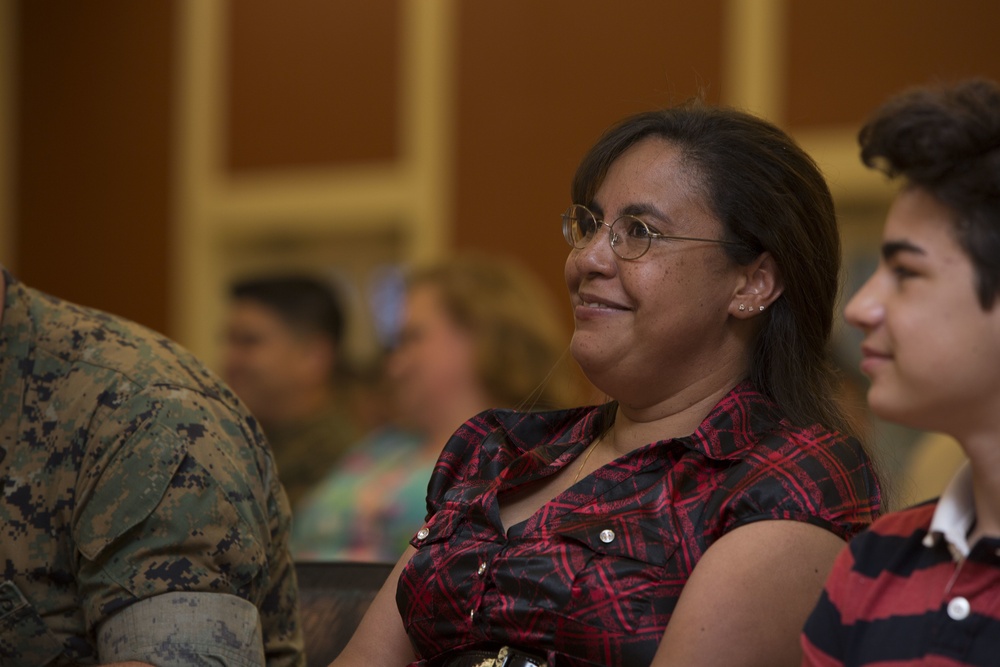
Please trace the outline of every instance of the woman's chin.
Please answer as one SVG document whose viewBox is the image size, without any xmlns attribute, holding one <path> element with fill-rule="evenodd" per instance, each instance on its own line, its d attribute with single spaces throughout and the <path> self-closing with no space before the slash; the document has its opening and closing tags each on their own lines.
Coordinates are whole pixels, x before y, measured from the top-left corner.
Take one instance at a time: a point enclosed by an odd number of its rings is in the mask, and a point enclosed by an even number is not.
<svg viewBox="0 0 1000 667">
<path fill-rule="evenodd" d="M 570 348 L 571 355 L 591 382 L 595 380 L 594 375 L 600 375 L 602 370 L 614 365 L 614 360 L 609 359 L 607 353 L 602 353 L 601 349 L 596 347 L 589 341 L 581 340 L 579 336 L 574 335 Z"/>
</svg>

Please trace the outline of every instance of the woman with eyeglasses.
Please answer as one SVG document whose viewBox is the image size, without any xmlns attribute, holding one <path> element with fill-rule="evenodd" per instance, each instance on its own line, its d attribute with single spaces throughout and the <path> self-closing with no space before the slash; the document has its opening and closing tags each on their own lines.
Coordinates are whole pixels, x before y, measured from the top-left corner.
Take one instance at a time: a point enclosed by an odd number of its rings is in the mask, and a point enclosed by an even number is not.
<svg viewBox="0 0 1000 667">
<path fill-rule="evenodd" d="M 767 122 L 734 110 L 694 104 L 630 117 L 608 131 L 584 157 L 572 185 L 573 204 L 562 216 L 563 232 L 571 247 L 564 269 L 576 323 L 570 350 L 592 383 L 611 399 L 603 405 L 537 414 L 490 410 L 467 421 L 447 443 L 429 485 L 428 517 L 336 665 L 422 665 L 451 667 L 549 665 L 778 666 L 799 664 L 798 633 L 842 544 L 876 518 L 882 500 L 873 467 L 835 399 L 837 381 L 827 351 L 838 287 L 840 244 L 831 195 L 815 164 L 788 136 Z"/>
</svg>

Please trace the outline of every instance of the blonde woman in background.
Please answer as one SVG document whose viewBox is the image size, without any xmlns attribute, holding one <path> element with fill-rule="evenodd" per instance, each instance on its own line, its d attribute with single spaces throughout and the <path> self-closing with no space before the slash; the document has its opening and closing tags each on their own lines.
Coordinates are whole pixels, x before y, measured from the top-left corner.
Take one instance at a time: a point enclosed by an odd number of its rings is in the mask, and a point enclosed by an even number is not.
<svg viewBox="0 0 1000 667">
<path fill-rule="evenodd" d="M 378 430 L 347 453 L 341 465 L 309 494 L 295 520 L 292 549 L 298 560 L 366 560 L 390 562 L 397 560 L 425 519 L 427 484 L 443 444 L 468 417 L 490 408 L 551 409 L 579 404 L 585 383 L 571 359 L 562 357 L 570 339 L 558 321 L 557 310 L 536 278 L 512 262 L 478 256 L 465 256 L 414 270 L 407 279 L 402 328 L 397 345 L 387 360 L 386 375 L 401 427 Z"/>
</svg>

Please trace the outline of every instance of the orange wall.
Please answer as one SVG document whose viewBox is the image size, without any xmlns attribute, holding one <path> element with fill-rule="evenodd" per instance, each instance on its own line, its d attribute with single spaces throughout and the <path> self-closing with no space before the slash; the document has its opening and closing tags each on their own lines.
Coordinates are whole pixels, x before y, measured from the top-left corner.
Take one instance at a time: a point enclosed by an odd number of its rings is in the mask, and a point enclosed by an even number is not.
<svg viewBox="0 0 1000 667">
<path fill-rule="evenodd" d="M 712 0 L 695 3 L 667 2 L 629 3 L 627 11 L 611 11 L 604 0 L 509 0 L 501 2 L 464 2 L 459 4 L 459 57 L 455 63 L 457 79 L 455 177 L 455 245 L 460 248 L 488 249 L 516 256 L 536 270 L 563 303 L 565 291 L 562 275 L 568 247 L 562 237 L 560 215 L 569 204 L 569 185 L 578 162 L 604 129 L 626 114 L 683 100 L 704 88 L 710 101 L 719 101 L 722 51 L 722 1 Z M 565 311 L 567 326 L 572 325 L 568 304 Z"/>
<path fill-rule="evenodd" d="M 28 282 L 70 299 L 115 311 L 169 332 L 172 133 L 176 126 L 173 73 L 178 5 L 167 0 L 17 1 L 18 77 L 14 199 L 18 273 Z M 686 98 L 701 88 L 711 102 L 720 99 L 726 50 L 724 0 L 693 3 L 658 0 L 612 5 L 602 0 L 455 0 L 457 45 L 454 63 L 453 246 L 511 253 L 537 269 L 554 293 L 561 296 L 563 247 L 557 216 L 568 203 L 568 185 L 577 161 L 601 131 L 624 114 Z M 229 67 L 225 95 L 223 169 L 231 172 L 280 171 L 394 161 L 400 153 L 403 0 L 331 3 L 326 0 L 241 1 L 225 4 Z M 1000 22 L 1000 4 L 963 0 L 945 6 L 937 0 L 843 0 L 837 3 L 788 2 L 784 118 L 792 129 L 858 124 L 870 108 L 897 88 L 934 78 L 986 74 L 1000 78 L 1000 43 L 991 32 Z"/>
<path fill-rule="evenodd" d="M 1000 3 L 962 0 L 945 3 L 934 0 L 840 0 L 834 3 L 788 1 L 788 70 L 786 74 L 789 94 L 785 115 L 787 124 L 792 128 L 837 124 L 860 125 L 868 113 L 893 93 L 903 88 L 939 80 L 947 81 L 978 74 L 1000 80 L 1000 42 L 996 35 L 1000 20 Z"/>
<path fill-rule="evenodd" d="M 162 331 L 169 331 L 168 302 L 171 183 L 170 179 L 174 3 L 167 0 L 95 0 L 83 3 L 48 0 L 23 0 L 17 4 L 18 66 L 16 100 L 16 154 L 14 162 L 14 215 L 17 275 L 30 285 L 80 303 L 119 313 Z"/>
<path fill-rule="evenodd" d="M 232 3 L 228 21 L 230 74 L 226 121 L 228 168 L 234 172 L 314 166 L 337 166 L 393 160 L 398 156 L 399 130 L 397 118 L 399 101 L 400 10 L 398 0 L 376 0 L 357 2 L 284 0 L 280 3 L 241 1 Z"/>
</svg>

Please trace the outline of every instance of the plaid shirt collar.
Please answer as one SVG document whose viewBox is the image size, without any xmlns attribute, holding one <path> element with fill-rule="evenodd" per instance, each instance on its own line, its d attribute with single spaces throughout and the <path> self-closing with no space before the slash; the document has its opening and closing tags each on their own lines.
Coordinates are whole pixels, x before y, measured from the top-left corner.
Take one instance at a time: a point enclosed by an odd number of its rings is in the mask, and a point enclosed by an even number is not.
<svg viewBox="0 0 1000 667">
<path fill-rule="evenodd" d="M 776 405 L 753 387 L 749 380 L 745 380 L 732 389 L 709 413 L 698 428 L 689 436 L 655 442 L 654 446 L 670 443 L 681 444 L 713 460 L 728 460 L 739 459 L 768 433 L 777 427 L 780 420 Z M 590 442 L 601 428 L 604 413 L 614 408 L 612 403 L 600 406 L 551 412 L 529 413 L 510 411 L 497 411 L 496 415 L 509 442 L 523 451 L 531 448 L 530 444 L 536 441 L 540 422 L 578 422 L 559 439 L 565 444 L 583 441 Z"/>
</svg>

